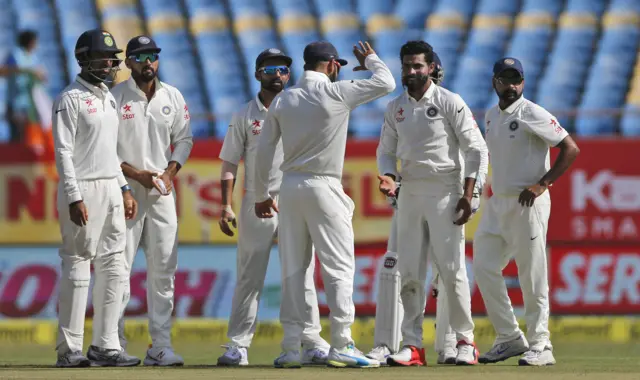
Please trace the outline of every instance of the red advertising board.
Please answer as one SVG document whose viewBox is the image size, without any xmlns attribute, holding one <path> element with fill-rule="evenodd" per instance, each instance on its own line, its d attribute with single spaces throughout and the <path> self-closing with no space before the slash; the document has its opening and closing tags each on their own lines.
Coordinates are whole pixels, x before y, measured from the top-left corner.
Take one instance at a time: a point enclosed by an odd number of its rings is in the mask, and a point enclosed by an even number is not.
<svg viewBox="0 0 640 380">
<path fill-rule="evenodd" d="M 552 314 L 640 314 L 640 246 L 612 246 L 606 247 L 590 246 L 580 247 L 555 247 L 550 250 L 549 266 L 551 310 Z"/>
<path fill-rule="evenodd" d="M 640 242 L 640 166 L 638 160 L 640 149 L 640 140 L 630 139 L 599 140 L 579 140 L 580 154 L 570 169 L 552 186 L 552 208 L 548 236 L 548 241 L 613 242 Z M 557 156 L 558 150 L 553 148 L 553 157 Z"/>
</svg>

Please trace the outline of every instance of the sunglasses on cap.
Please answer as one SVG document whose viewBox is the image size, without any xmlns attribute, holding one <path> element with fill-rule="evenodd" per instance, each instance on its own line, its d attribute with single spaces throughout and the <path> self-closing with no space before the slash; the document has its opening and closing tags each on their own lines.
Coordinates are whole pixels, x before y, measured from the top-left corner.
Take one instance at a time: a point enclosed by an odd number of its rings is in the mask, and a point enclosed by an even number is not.
<svg viewBox="0 0 640 380">
<path fill-rule="evenodd" d="M 147 61 L 148 60 L 153 63 L 153 62 L 157 61 L 159 57 L 158 53 L 139 53 L 128 57 L 138 63 L 143 63 Z"/>
<path fill-rule="evenodd" d="M 265 66 L 267 67 L 260 68 L 259 71 L 263 72 L 267 75 L 274 75 L 278 72 L 282 75 L 286 75 L 290 73 L 290 71 L 289 67 L 285 66 Z"/>
</svg>

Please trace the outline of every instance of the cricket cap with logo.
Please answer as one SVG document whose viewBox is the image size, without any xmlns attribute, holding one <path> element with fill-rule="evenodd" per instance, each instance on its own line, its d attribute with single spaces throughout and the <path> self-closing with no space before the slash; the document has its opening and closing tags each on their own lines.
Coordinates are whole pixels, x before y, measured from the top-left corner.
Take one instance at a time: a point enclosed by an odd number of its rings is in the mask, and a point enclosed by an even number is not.
<svg viewBox="0 0 640 380">
<path fill-rule="evenodd" d="M 309 64 L 313 64 L 319 62 L 329 61 L 333 59 L 337 61 L 341 66 L 346 66 L 348 63 L 348 61 L 339 57 L 339 55 L 335 47 L 330 42 L 324 41 L 317 41 L 309 44 L 305 47 L 303 55 L 305 63 Z"/>
<path fill-rule="evenodd" d="M 76 44 L 74 53 L 76 57 L 82 54 L 89 54 L 93 52 L 108 53 L 118 54 L 123 51 L 117 47 L 114 37 L 109 32 L 99 29 L 94 29 L 83 32 L 79 37 Z"/>
<path fill-rule="evenodd" d="M 277 48 L 270 48 L 264 50 L 260 53 L 256 59 L 255 64 L 255 69 L 257 70 L 262 67 L 263 63 L 267 60 L 273 58 L 279 58 L 283 59 L 288 67 L 291 66 L 293 59 Z"/>
<path fill-rule="evenodd" d="M 494 65 L 493 69 L 493 73 L 495 77 L 499 76 L 501 73 L 507 70 L 514 70 L 518 72 L 523 79 L 524 77 L 524 72 L 522 63 L 518 59 L 511 57 L 506 57 L 497 61 Z"/>
<path fill-rule="evenodd" d="M 133 38 L 129 41 L 126 47 L 126 57 L 130 57 L 137 54 L 142 53 L 160 53 L 162 49 L 158 47 L 156 43 L 151 37 L 145 35 L 141 35 Z"/>
</svg>

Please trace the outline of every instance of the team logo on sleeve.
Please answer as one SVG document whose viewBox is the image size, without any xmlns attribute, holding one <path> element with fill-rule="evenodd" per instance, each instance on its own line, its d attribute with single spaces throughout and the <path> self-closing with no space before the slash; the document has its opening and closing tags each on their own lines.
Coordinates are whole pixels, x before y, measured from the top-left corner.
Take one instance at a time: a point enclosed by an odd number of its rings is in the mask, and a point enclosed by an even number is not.
<svg viewBox="0 0 640 380">
<path fill-rule="evenodd" d="M 404 108 L 400 108 L 396 113 L 396 114 L 395 118 L 397 123 L 404 121 L 405 119 L 404 112 L 406 112 L 402 109 Z"/>
<path fill-rule="evenodd" d="M 510 123 L 509 128 L 512 132 L 513 131 L 517 130 L 519 126 L 517 122 L 515 121 L 514 121 Z"/>
<path fill-rule="evenodd" d="M 162 113 L 165 115 L 169 115 L 171 112 L 171 108 L 168 106 L 163 106 L 162 109 Z"/>
<path fill-rule="evenodd" d="M 550 123 L 556 133 L 559 134 L 561 133 L 563 129 L 558 123 L 555 119 L 551 119 L 551 121 Z"/>
<path fill-rule="evenodd" d="M 397 262 L 397 259 L 393 257 L 387 257 L 384 261 L 384 267 L 388 269 L 390 269 L 394 268 Z"/>
<path fill-rule="evenodd" d="M 430 117 L 434 117 L 438 114 L 438 110 L 433 106 L 430 106 L 427 111 L 427 115 Z"/>
</svg>

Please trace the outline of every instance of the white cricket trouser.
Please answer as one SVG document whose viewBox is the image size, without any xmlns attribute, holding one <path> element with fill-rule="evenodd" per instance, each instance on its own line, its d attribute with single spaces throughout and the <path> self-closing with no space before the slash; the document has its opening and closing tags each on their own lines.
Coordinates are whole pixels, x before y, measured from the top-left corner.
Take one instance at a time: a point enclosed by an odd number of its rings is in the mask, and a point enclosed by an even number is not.
<svg viewBox="0 0 640 380">
<path fill-rule="evenodd" d="M 449 313 L 446 292 L 442 283 L 442 279 L 439 275 L 434 284 L 440 293 L 437 299 L 436 318 L 436 338 L 434 344 L 435 351 L 439 353 L 444 351 L 447 347 L 456 348 L 456 335 L 449 322 Z M 374 346 L 379 346 L 384 345 L 394 352 L 398 351 L 399 347 L 397 343 L 393 341 L 391 332 L 392 326 L 386 326 L 387 321 L 377 317 L 385 314 L 378 312 L 384 308 L 388 308 L 393 306 L 393 300 L 386 300 L 381 296 L 386 293 L 379 290 L 376 305 L 376 314 L 374 340 Z M 397 210 L 394 210 L 391 221 L 391 227 L 387 247 L 387 251 L 384 258 L 392 257 L 397 259 L 397 239 L 398 235 L 397 226 Z M 398 294 L 397 303 L 397 312 L 399 321 L 402 322 L 404 314 L 404 310 L 401 297 Z M 380 277 L 383 271 L 388 270 L 383 266 L 379 269 L 378 278 L 379 283 L 382 284 Z M 437 276 L 437 270 L 432 263 L 432 270 L 433 276 Z M 401 322 L 399 323 L 396 329 L 401 330 Z M 401 337 L 401 331 L 394 333 Z M 395 266 L 392 270 L 397 271 L 399 267 Z"/>
<path fill-rule="evenodd" d="M 83 347 L 84 327 L 90 281 L 90 265 L 94 264 L 94 281 L 92 297 L 94 309 L 92 345 L 107 349 L 119 349 L 118 332 L 118 318 L 122 301 L 124 268 L 124 256 L 126 227 L 122 194 L 116 178 L 85 181 L 78 181 L 78 186 L 88 213 L 88 220 L 85 226 L 79 227 L 71 221 L 69 215 L 69 206 L 62 185 L 58 186 L 57 204 L 62 241 L 62 245 L 59 251 L 62 269 L 59 290 L 58 334 L 56 348 L 60 354 L 70 351 L 82 351 Z"/>
<path fill-rule="evenodd" d="M 280 211 L 279 250 L 282 268 L 282 294 L 280 320 L 284 330 L 283 351 L 299 350 L 301 335 L 304 328 L 305 276 L 312 260 L 312 247 L 315 247 L 321 267 L 328 305 L 330 310 L 331 332 L 331 347 L 340 349 L 352 343 L 351 330 L 355 315 L 355 309 L 352 297 L 355 271 L 354 240 L 352 221 L 354 203 L 345 193 L 338 178 L 297 173 L 285 173 L 280 191 Z"/>
<path fill-rule="evenodd" d="M 255 195 L 251 192 L 246 192 L 243 198 L 239 219 L 237 265 L 237 277 L 227 335 L 233 345 L 241 347 L 250 347 L 257 325 L 257 318 L 258 306 L 264 283 L 274 237 L 278 229 L 278 213 L 269 219 L 258 218 L 255 214 Z M 330 346 L 320 335 L 321 329 L 317 296 L 314 281 L 314 263 L 312 259 L 304 279 L 305 303 L 306 307 L 304 321 L 305 325 L 302 335 L 302 344 L 305 349 L 319 348 L 326 349 Z M 273 198 L 278 204 L 278 195 Z"/>
<path fill-rule="evenodd" d="M 127 243 L 125 253 L 126 260 L 125 264 L 126 274 L 123 301 L 119 325 L 119 334 L 121 347 L 126 347 L 127 343 L 124 333 L 124 313 L 130 298 L 130 276 L 133 262 L 139 247 L 143 249 L 145 256 L 147 268 L 146 286 L 147 290 L 147 311 L 149 322 L 149 333 L 152 339 L 152 347 L 171 347 L 172 314 L 174 305 L 174 278 L 177 267 L 178 227 L 175 191 L 165 196 L 151 194 L 151 189 L 147 189 L 138 182 L 132 181 L 130 185 L 135 199 L 138 203 L 138 212 L 135 219 L 127 221 Z"/>
<path fill-rule="evenodd" d="M 405 311 L 402 329 L 404 344 L 422 347 L 423 324 L 426 301 L 425 283 L 427 275 L 428 256 L 427 246 L 431 245 L 435 265 L 442 279 L 450 313 L 450 324 L 456 335 L 458 341 L 474 342 L 473 330 L 474 326 L 471 315 L 470 292 L 466 271 L 464 250 L 465 246 L 464 235 L 464 226 L 453 225 L 455 208 L 462 194 L 454 192 L 442 195 L 434 195 L 429 191 L 425 191 L 425 185 L 429 188 L 429 182 L 423 181 L 403 180 L 402 194 L 399 198 L 398 221 L 398 241 L 399 261 L 403 284 L 401 293 L 402 301 Z"/>
<path fill-rule="evenodd" d="M 475 277 L 486 307 L 488 316 L 497 332 L 496 344 L 506 342 L 524 335 L 520 329 L 509 299 L 502 271 L 511 258 L 515 258 L 525 309 L 525 318 L 527 326 L 527 339 L 531 349 L 542 351 L 546 346 L 551 346 L 548 326 L 549 310 L 546 237 L 551 204 L 549 193 L 545 193 L 536 199 L 532 207 L 523 207 L 518 202 L 518 196 L 505 196 L 493 195 L 488 201 L 474 238 L 474 256 L 473 265 Z"/>
</svg>

